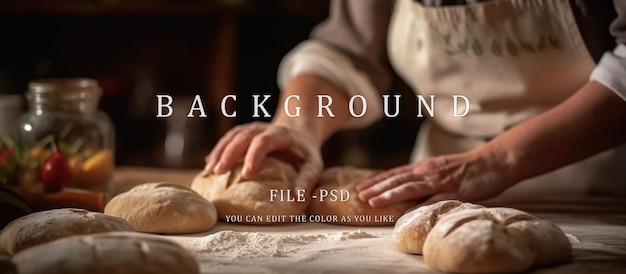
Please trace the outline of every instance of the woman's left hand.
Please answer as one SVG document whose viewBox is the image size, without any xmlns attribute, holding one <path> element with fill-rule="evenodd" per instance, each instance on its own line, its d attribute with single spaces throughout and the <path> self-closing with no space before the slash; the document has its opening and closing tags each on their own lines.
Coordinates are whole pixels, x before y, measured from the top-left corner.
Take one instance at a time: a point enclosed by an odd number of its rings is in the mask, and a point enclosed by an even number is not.
<svg viewBox="0 0 626 274">
<path fill-rule="evenodd" d="M 472 151 L 466 153 L 440 156 L 427 159 L 414 163 L 389 170 L 365 181 L 358 185 L 359 198 L 373 207 L 383 207 L 400 202 L 414 200 L 419 202 L 419 206 L 434 203 L 438 201 L 454 199 L 464 201 L 474 201 L 493 197 L 508 188 L 512 183 L 507 177 L 507 165 L 492 154 L 488 154 L 477 151 Z"/>
</svg>

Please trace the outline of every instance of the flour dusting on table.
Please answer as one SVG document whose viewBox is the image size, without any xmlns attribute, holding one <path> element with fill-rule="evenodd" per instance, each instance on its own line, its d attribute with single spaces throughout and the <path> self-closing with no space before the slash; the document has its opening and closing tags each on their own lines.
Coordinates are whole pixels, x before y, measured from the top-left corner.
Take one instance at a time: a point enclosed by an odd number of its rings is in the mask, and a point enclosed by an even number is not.
<svg viewBox="0 0 626 274">
<path fill-rule="evenodd" d="M 299 247 L 306 245 L 312 242 L 325 241 L 343 241 L 366 238 L 370 238 L 375 236 L 361 230 L 321 234 L 301 234 L 275 235 L 252 232 L 239 232 L 227 230 L 214 233 L 187 243 L 182 243 L 189 249 L 198 253 L 210 253 L 214 255 L 218 255 L 235 258 L 256 257 L 270 257 L 283 256 L 299 249 Z"/>
</svg>

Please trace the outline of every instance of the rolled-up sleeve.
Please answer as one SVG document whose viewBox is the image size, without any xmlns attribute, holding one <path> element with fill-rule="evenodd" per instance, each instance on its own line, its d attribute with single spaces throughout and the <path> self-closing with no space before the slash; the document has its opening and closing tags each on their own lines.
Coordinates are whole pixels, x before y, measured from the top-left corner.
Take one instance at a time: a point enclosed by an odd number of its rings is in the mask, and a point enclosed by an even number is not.
<svg viewBox="0 0 626 274">
<path fill-rule="evenodd" d="M 604 53 L 598 64 L 589 78 L 598 82 L 609 88 L 624 100 L 626 101 L 626 1 L 622 0 L 614 0 L 614 4 L 618 15 L 611 25 L 611 34 L 616 38 L 617 46 L 613 51 Z"/>
<path fill-rule="evenodd" d="M 364 117 L 352 120 L 346 127 L 365 127 L 382 117 L 382 106 L 380 93 L 388 90 L 391 84 L 391 71 L 386 53 L 387 29 L 391 12 L 393 1 L 381 0 L 333 0 L 331 4 L 329 17 L 313 29 L 309 40 L 302 42 L 287 54 L 281 62 L 277 75 L 279 87 L 283 89 L 290 80 L 299 74 L 308 73 L 314 74 L 324 78 L 346 92 L 348 96 L 360 95 L 364 97 L 368 105 L 367 113 Z"/>
</svg>

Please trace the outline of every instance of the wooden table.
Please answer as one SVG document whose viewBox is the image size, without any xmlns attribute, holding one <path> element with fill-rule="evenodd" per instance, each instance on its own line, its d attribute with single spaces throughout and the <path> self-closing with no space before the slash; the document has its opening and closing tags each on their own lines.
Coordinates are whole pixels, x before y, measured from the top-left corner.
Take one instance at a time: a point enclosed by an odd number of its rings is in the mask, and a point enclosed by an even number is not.
<svg viewBox="0 0 626 274">
<path fill-rule="evenodd" d="M 393 250 L 388 241 L 393 227 L 352 227 L 313 223 L 272 226 L 254 226 L 220 223 L 209 232 L 192 235 L 163 236 L 181 242 L 199 239 L 220 231 L 228 230 L 257 232 L 269 234 L 286 235 L 301 233 L 323 233 L 360 229 L 374 235 L 373 239 L 356 240 L 346 243 L 346 250 L 320 247 L 320 255 L 303 257 L 295 253 L 277 257 L 248 257 L 244 259 L 230 258 L 224 261 L 209 254 L 198 255 L 198 260 L 204 273 L 219 273 L 249 271 L 254 268 L 256 272 L 279 273 L 287 272 L 312 273 L 330 272 L 335 273 L 438 273 L 429 269 L 423 262 L 421 256 L 404 254 Z M 573 259 L 567 263 L 549 267 L 533 268 L 531 273 L 626 273 L 626 198 L 592 197 L 528 196 L 501 196 L 481 203 L 487 206 L 500 206 L 516 208 L 553 222 L 560 226 L 570 239 L 573 246 Z M 156 181 L 169 181 L 187 185 L 200 170 L 176 170 L 122 167 L 116 171 L 115 178 L 116 182 L 115 189 L 116 193 L 122 192 L 137 184 Z M 288 257 L 292 257 L 297 263 L 290 261 Z M 374 254 L 368 259 L 370 253 Z"/>
</svg>

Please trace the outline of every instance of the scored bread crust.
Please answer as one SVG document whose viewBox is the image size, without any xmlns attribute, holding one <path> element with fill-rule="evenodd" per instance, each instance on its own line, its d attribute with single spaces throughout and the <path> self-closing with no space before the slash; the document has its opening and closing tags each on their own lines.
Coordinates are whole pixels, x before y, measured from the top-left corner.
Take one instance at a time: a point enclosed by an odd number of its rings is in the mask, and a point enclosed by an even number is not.
<svg viewBox="0 0 626 274">
<path fill-rule="evenodd" d="M 441 271 L 463 273 L 487 273 L 518 272 L 526 270 L 535 264 L 544 265 L 565 261 L 571 257 L 571 244 L 561 229 L 551 222 L 539 219 L 525 212 L 510 208 L 484 208 L 482 209 L 471 209 L 460 211 L 443 216 L 429 233 L 424 244 L 424 260 L 428 266 Z"/>
<path fill-rule="evenodd" d="M 392 233 L 391 240 L 393 246 L 400 251 L 413 254 L 423 254 L 423 246 L 427 236 L 431 230 L 443 215 L 464 210 L 476 208 L 484 208 L 484 206 L 470 203 L 466 203 L 456 200 L 447 200 L 420 207 L 407 213 L 400 217 L 396 223 Z"/>
<path fill-rule="evenodd" d="M 164 238 L 133 232 L 111 232 L 87 235 L 73 236 L 57 240 L 25 250 L 14 256 L 13 261 L 16 265 L 20 273 L 29 273 L 33 274 L 54 273 L 76 274 L 80 273 L 101 274 L 122 274 L 126 273 L 145 274 L 187 273 L 192 274 L 199 273 L 199 267 L 192 254 L 177 244 Z"/>
<path fill-rule="evenodd" d="M 166 182 L 152 182 L 138 185 L 125 192 L 113 197 L 107 204 L 104 210 L 105 214 L 122 218 L 128 221 L 136 231 L 152 233 L 170 234 L 194 233 L 209 230 L 217 223 L 217 215 L 215 206 L 197 193 L 189 188 L 178 184 Z"/>
<path fill-rule="evenodd" d="M 116 231 L 134 231 L 131 225 L 123 219 L 98 212 L 91 212 L 83 209 L 69 208 L 63 208 L 37 212 L 22 217 L 14 220 L 5 227 L 0 234 L 0 249 L 5 251 L 10 254 L 14 254 L 31 247 L 69 236 Z"/>
<path fill-rule="evenodd" d="M 266 157 L 262 162 L 259 169 L 255 175 L 248 179 L 244 179 L 241 174 L 242 164 L 238 164 L 232 169 L 222 174 L 210 174 L 206 176 L 202 173 L 196 176 L 191 184 L 191 188 L 216 206 L 219 220 L 227 221 L 225 215 L 237 215 L 244 216 L 241 223 L 254 224 L 269 224 L 282 223 L 283 220 L 272 221 L 272 217 L 283 215 L 295 215 L 304 213 L 309 203 L 310 198 L 306 197 L 304 202 L 293 201 L 277 198 L 270 202 L 270 190 L 289 191 L 294 195 L 293 182 L 297 176 L 297 172 L 292 165 L 271 157 Z M 253 217 L 250 221 L 246 220 L 245 216 Z M 284 222 L 290 222 L 287 217 Z"/>
<path fill-rule="evenodd" d="M 383 171 L 380 170 L 358 168 L 351 166 L 338 166 L 329 168 L 322 173 L 318 181 L 318 187 L 312 192 L 319 196 L 320 190 L 348 190 L 350 194 L 348 201 L 331 201 L 327 200 L 313 199 L 308 210 L 308 214 L 328 216 L 337 216 L 336 219 L 327 218 L 330 220 L 337 220 L 336 222 L 330 221 L 330 223 L 346 225 L 363 226 L 384 226 L 393 225 L 400 217 L 403 213 L 416 205 L 416 202 L 404 202 L 398 203 L 382 208 L 374 208 L 363 202 L 359 198 L 356 186 L 365 180 L 374 176 Z M 355 218 L 355 215 L 370 215 L 369 221 L 360 221 Z M 342 222 L 342 216 L 350 216 L 350 222 Z M 380 216 L 393 216 L 393 218 L 383 218 Z"/>
</svg>

